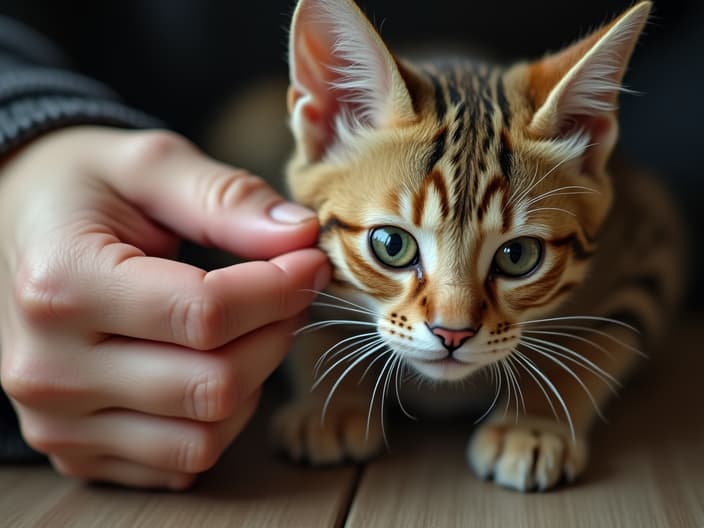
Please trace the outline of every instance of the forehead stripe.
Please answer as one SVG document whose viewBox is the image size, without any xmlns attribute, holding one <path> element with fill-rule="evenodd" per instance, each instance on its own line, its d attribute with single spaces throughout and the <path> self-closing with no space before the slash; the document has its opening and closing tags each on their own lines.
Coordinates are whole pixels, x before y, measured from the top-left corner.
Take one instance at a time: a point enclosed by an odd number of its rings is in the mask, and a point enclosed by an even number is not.
<svg viewBox="0 0 704 528">
<path fill-rule="evenodd" d="M 432 83 L 434 91 L 436 107 L 436 111 L 438 122 L 443 123 L 446 116 L 447 112 L 447 104 L 445 98 L 445 94 L 440 82 L 436 76 L 430 73 L 427 73 Z"/>
<path fill-rule="evenodd" d="M 429 172 L 433 169 L 443 156 L 445 152 L 448 132 L 447 127 L 443 127 L 437 134 L 434 139 L 431 154 L 428 160 L 427 168 L 426 172 Z"/>
<path fill-rule="evenodd" d="M 505 180 L 502 178 L 494 178 L 486 188 L 483 195 L 478 208 L 477 209 L 477 213 L 478 219 L 481 223 L 484 215 L 488 211 L 490 204 L 493 199 L 495 194 L 505 189 Z"/>
</svg>

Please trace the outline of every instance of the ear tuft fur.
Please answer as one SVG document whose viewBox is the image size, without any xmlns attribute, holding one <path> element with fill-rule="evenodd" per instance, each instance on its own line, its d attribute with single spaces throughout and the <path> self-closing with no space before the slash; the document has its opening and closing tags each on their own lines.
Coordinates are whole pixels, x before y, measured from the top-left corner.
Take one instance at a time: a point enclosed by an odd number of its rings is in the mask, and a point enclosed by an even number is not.
<svg viewBox="0 0 704 528">
<path fill-rule="evenodd" d="M 290 42 L 290 74 L 289 107 L 294 134 L 308 161 L 316 161 L 338 141 L 341 128 L 370 127 L 376 128 L 406 122 L 414 118 L 411 98 L 393 57 L 371 24 L 352 0 L 299 0 L 293 19 Z"/>
<path fill-rule="evenodd" d="M 598 147 L 592 151 L 596 157 L 593 162 L 599 164 L 604 162 L 612 148 L 617 136 L 617 124 L 615 115 L 619 93 L 626 91 L 621 83 L 630 58 L 653 5 L 647 0 L 636 5 L 611 23 L 561 52 L 547 57 L 530 66 L 530 94 L 536 111 L 529 126 L 529 132 L 536 137 L 546 139 L 564 138 L 572 134 L 587 134 Z"/>
</svg>

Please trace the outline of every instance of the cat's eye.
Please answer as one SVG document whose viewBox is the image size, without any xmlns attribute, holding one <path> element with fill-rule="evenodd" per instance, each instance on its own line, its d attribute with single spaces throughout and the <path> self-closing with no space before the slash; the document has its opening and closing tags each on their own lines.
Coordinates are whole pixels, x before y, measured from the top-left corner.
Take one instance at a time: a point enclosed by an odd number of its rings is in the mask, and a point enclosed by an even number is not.
<svg viewBox="0 0 704 528">
<path fill-rule="evenodd" d="M 526 276 L 536 269 L 541 260 L 543 249 L 542 243 L 539 239 L 530 237 L 522 237 L 510 241 L 503 245 L 497 252 L 494 259 L 494 264 L 496 272 L 506 276 L 515 278 Z"/>
<path fill-rule="evenodd" d="M 384 226 L 372 230 L 370 234 L 370 243 L 372 251 L 377 259 L 385 265 L 395 268 L 405 268 L 418 263 L 419 253 L 418 246 L 412 235 L 402 229 L 391 226 Z"/>
</svg>

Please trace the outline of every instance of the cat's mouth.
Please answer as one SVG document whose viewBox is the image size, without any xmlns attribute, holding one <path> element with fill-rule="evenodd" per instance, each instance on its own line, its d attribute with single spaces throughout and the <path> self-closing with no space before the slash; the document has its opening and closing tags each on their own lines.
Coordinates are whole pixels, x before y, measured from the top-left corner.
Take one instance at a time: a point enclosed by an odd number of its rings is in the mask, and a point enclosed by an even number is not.
<svg viewBox="0 0 704 528">
<path fill-rule="evenodd" d="M 442 358 L 430 359 L 423 359 L 413 358 L 413 360 L 421 363 L 429 365 L 446 366 L 470 366 L 475 364 L 475 362 L 465 361 L 459 360 L 451 356 L 446 356 Z"/>
<path fill-rule="evenodd" d="M 440 358 L 432 359 L 409 358 L 408 361 L 418 372 L 432 379 L 444 381 L 455 381 L 466 377 L 479 368 L 478 364 L 474 362 L 464 361 L 457 359 L 451 355 Z"/>
</svg>

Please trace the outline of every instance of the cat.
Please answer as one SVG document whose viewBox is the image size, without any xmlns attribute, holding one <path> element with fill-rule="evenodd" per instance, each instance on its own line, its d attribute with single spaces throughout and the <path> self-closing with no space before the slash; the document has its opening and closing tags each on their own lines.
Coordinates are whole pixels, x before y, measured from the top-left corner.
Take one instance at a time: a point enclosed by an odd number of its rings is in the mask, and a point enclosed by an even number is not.
<svg viewBox="0 0 704 528">
<path fill-rule="evenodd" d="M 427 386 L 456 385 L 450 399 L 489 410 L 468 441 L 467 460 L 476 475 L 517 490 L 545 490 L 578 477 L 588 465 L 588 433 L 610 396 L 632 370 L 647 343 L 661 336 L 683 290 L 681 229 L 676 211 L 658 184 L 642 172 L 609 161 L 618 136 L 617 104 L 624 72 L 653 6 L 642 1 L 602 28 L 556 54 L 504 67 L 463 58 L 416 63 L 394 57 L 359 7 L 351 0 L 298 0 L 290 33 L 290 84 L 287 101 L 296 149 L 286 168 L 292 198 L 317 211 L 321 223 L 320 246 L 329 256 L 335 271 L 330 289 L 319 297 L 320 320 L 303 329 L 289 360 L 296 397 L 272 418 L 274 443 L 292 458 L 320 465 L 365 459 L 378 453 L 384 445 L 384 398 L 394 394 L 399 401 L 443 413 L 450 404 Z M 462 384 L 480 372 L 488 373 L 487 383 Z M 408 376 L 429 382 L 409 389 Z"/>
</svg>

